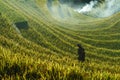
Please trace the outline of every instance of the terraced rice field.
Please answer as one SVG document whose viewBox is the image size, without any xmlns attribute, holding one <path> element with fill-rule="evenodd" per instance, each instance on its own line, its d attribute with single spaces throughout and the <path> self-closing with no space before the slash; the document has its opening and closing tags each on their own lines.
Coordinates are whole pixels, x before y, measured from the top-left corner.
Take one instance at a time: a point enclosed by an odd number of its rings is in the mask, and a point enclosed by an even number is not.
<svg viewBox="0 0 120 80">
<path fill-rule="evenodd" d="M 49 7 L 47 5 L 47 0 L 1 0 L 0 3 L 0 59 L 0 79 L 5 80 L 47 80 L 102 80 L 120 80 L 120 24 L 120 13 L 118 13 L 106 18 L 95 18 L 74 12 L 71 8 L 67 8 L 67 12 L 66 12 L 64 17 L 60 17 L 60 14 L 54 14 L 55 13 L 59 13 L 59 10 L 55 10 L 53 14 L 50 13 Z M 83 64 L 77 60 L 78 55 L 77 52 L 77 44 L 81 44 L 85 48 L 86 56 L 86 60 Z M 23 21 L 28 21 L 28 29 L 20 28 L 20 29 L 15 26 L 15 22 L 20 22 Z M 53 3 L 57 5 L 57 2 Z M 69 17 L 68 15 L 69 12 Z"/>
</svg>

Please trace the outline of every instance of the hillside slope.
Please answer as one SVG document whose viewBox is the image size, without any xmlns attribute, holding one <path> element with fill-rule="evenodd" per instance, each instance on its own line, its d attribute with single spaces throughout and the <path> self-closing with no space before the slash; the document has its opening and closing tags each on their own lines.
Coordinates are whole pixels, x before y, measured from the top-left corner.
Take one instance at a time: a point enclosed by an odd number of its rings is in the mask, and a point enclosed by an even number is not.
<svg viewBox="0 0 120 80">
<path fill-rule="evenodd" d="M 64 13 L 64 17 L 59 14 L 58 6 L 54 7 L 56 8 L 51 7 L 51 9 L 56 10 L 51 13 L 46 0 L 17 0 L 19 1 L 13 0 L 1 0 L 0 3 L 0 79 L 10 80 L 11 79 L 15 80 L 28 79 L 33 80 L 40 79 L 45 80 L 43 79 L 54 80 L 84 80 L 88 79 L 101 80 L 110 80 L 108 79 L 119 80 L 120 78 L 120 36 L 120 13 L 118 13 L 106 18 L 95 18 L 84 15 L 75 12 L 70 8 L 66 8 L 61 5 L 61 12 L 64 12 L 64 8 L 67 12 Z M 76 44 L 81 44 L 85 48 L 86 56 L 86 62 L 82 63 L 78 61 L 77 48 Z M 18 27 L 15 23 L 19 23 L 20 21 L 22 25 Z M 52 6 L 59 4 L 56 0 Z M 68 14 L 69 11 L 69 16 Z"/>
</svg>

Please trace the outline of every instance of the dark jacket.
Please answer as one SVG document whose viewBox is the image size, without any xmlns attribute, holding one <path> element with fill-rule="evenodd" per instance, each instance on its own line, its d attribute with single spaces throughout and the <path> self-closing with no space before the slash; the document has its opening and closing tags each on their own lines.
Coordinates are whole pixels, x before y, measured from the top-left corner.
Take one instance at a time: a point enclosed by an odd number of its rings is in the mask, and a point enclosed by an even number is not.
<svg viewBox="0 0 120 80">
<path fill-rule="evenodd" d="M 78 50 L 78 56 L 79 54 L 78 60 L 81 61 L 85 61 L 85 52 L 83 47 L 79 46 L 77 47 L 79 47 Z"/>
</svg>

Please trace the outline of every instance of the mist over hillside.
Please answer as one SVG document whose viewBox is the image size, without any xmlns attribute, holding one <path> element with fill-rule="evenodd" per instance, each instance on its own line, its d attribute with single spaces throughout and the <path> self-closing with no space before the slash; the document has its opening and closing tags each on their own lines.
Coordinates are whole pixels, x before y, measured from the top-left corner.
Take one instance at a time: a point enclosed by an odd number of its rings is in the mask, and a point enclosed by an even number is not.
<svg viewBox="0 0 120 80">
<path fill-rule="evenodd" d="M 101 3 L 96 7 L 96 6 L 98 3 L 98 1 L 96 0 L 92 1 L 88 2 L 90 3 L 86 3 L 86 5 L 85 5 L 81 8 L 76 9 L 75 11 L 79 12 L 80 13 L 84 13 L 85 14 L 94 16 L 99 17 L 107 17 L 112 15 L 120 11 L 120 0 L 106 0 Z"/>
<path fill-rule="evenodd" d="M 63 6 L 62 8 L 61 6 L 65 5 L 69 8 L 73 8 L 74 10 L 75 11 L 81 14 L 83 14 L 95 17 L 107 17 L 112 15 L 120 11 L 120 4 L 119 6 L 120 0 L 58 0 L 58 5 L 53 6 L 52 5 L 50 6 L 49 4 L 49 8 L 52 7 L 50 8 L 55 8 L 53 9 L 54 11 L 56 6 L 57 7 L 58 6 L 58 8 L 57 8 L 59 12 L 58 15 L 60 12 L 60 15 L 64 16 L 63 15 L 62 11 L 64 12 L 67 10 L 62 10 Z M 48 0 L 48 1 L 50 5 L 53 1 L 54 0 Z"/>
</svg>

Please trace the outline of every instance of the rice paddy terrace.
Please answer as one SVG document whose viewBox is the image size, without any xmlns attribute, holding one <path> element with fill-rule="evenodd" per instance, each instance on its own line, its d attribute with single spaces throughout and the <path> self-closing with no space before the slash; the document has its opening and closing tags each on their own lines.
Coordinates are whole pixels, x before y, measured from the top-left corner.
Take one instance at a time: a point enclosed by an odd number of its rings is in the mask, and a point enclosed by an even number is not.
<svg viewBox="0 0 120 80">
<path fill-rule="evenodd" d="M 0 79 L 7 80 L 27 80 L 25 79 L 32 80 L 69 80 L 92 80 L 90 79 L 97 80 L 120 80 L 120 13 L 118 13 L 106 18 L 96 18 L 85 15 L 75 12 L 72 8 L 61 5 L 56 1 L 50 4 L 45 0 L 0 0 Z M 86 56 L 86 62 L 82 63 L 78 61 L 77 48 L 76 44 L 81 44 L 85 48 Z M 14 24 L 19 22 L 22 22 L 25 28 L 21 25 L 21 27 L 18 27 Z"/>
</svg>

